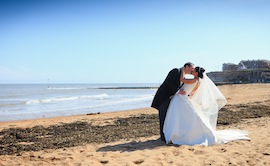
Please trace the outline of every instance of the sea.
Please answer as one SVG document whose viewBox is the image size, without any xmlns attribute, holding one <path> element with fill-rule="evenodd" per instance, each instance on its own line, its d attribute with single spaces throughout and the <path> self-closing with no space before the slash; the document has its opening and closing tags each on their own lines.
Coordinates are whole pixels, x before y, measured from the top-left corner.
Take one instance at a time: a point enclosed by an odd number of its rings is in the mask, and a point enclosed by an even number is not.
<svg viewBox="0 0 270 166">
<path fill-rule="evenodd" d="M 99 113 L 112 112 L 126 110 L 131 110 L 145 108 L 149 108 L 159 85 L 157 84 L 144 84 L 139 84 L 49 84 L 51 85 L 43 84 L 0 84 L 0 121 L 26 120 L 31 119 L 65 116 Z"/>
</svg>

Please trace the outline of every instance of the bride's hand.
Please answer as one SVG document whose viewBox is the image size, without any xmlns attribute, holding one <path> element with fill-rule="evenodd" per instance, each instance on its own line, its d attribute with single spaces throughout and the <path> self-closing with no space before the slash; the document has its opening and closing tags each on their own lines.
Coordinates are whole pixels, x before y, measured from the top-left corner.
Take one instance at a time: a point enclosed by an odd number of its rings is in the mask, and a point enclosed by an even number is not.
<svg viewBox="0 0 270 166">
<path fill-rule="evenodd" d="M 186 95 L 186 92 L 184 90 L 180 89 L 178 93 L 178 94 L 185 95 Z"/>
<path fill-rule="evenodd" d="M 184 75 L 185 75 L 186 72 L 184 67 L 182 67 L 183 76 Z"/>
</svg>

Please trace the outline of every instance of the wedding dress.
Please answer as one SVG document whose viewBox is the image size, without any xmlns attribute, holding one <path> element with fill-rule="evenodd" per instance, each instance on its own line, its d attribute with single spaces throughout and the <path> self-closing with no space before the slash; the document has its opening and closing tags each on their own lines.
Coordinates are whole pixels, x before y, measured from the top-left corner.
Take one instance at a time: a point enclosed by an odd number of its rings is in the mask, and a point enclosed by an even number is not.
<svg viewBox="0 0 270 166">
<path fill-rule="evenodd" d="M 188 96 L 196 85 L 198 83 L 189 84 L 185 84 L 181 87 L 186 93 L 186 95 L 176 94 L 172 97 L 170 104 L 168 108 L 166 118 L 164 124 L 163 131 L 165 135 L 166 143 L 172 142 L 174 144 L 183 145 L 195 145 L 197 144 L 206 146 L 221 143 L 225 143 L 229 141 L 244 139 L 248 140 L 247 132 L 242 130 L 221 130 L 215 131 L 216 127 L 218 111 L 227 103 L 226 99 L 219 90 L 213 82 L 204 73 L 203 79 L 199 79 L 200 83 L 198 88 L 195 93 L 191 98 Z"/>
</svg>

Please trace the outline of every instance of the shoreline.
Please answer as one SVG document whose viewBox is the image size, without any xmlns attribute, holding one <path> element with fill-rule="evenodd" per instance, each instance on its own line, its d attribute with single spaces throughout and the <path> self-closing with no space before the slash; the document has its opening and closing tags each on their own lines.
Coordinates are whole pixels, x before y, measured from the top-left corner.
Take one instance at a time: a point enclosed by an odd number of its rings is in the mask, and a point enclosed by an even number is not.
<svg viewBox="0 0 270 166">
<path fill-rule="evenodd" d="M 114 118 L 121 116 L 122 117 L 126 117 L 139 114 L 140 113 L 146 114 L 157 113 L 157 110 L 156 110 L 152 108 L 141 108 L 143 109 L 126 110 L 110 112 L 100 113 L 95 113 L 83 114 L 67 116 L 50 117 L 46 118 L 38 118 L 34 119 L 20 120 L 4 121 L 0 122 L 0 131 L 6 128 L 15 127 L 24 127 L 22 128 L 29 127 L 34 127 L 37 123 L 37 125 L 41 125 L 48 126 L 52 124 L 65 123 L 69 123 L 77 121 L 83 121 L 87 119 L 89 121 L 91 120 L 106 119 L 107 117 Z"/>
</svg>

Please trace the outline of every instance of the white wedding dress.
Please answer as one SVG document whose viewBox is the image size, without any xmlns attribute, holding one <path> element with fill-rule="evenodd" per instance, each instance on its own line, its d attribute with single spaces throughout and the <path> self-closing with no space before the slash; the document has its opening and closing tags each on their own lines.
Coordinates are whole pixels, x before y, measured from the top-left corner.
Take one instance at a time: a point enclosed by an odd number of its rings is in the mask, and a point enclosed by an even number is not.
<svg viewBox="0 0 270 166">
<path fill-rule="evenodd" d="M 210 80 L 205 73 L 203 79 L 200 79 L 200 83 L 199 87 L 193 97 L 191 98 L 187 95 L 175 94 L 172 99 L 168 108 L 163 130 L 165 137 L 166 143 L 172 142 L 173 144 L 184 145 L 196 145 L 196 144 L 208 146 L 209 145 L 213 145 L 219 143 L 225 143 L 229 141 L 237 140 L 242 139 L 249 139 L 247 136 L 248 132 L 241 130 L 222 130 L 216 131 L 217 115 L 219 110 L 227 103 L 225 98 L 211 80 Z M 192 84 L 184 84 L 181 89 L 183 89 L 188 94 L 191 92 L 197 83 Z"/>
</svg>

